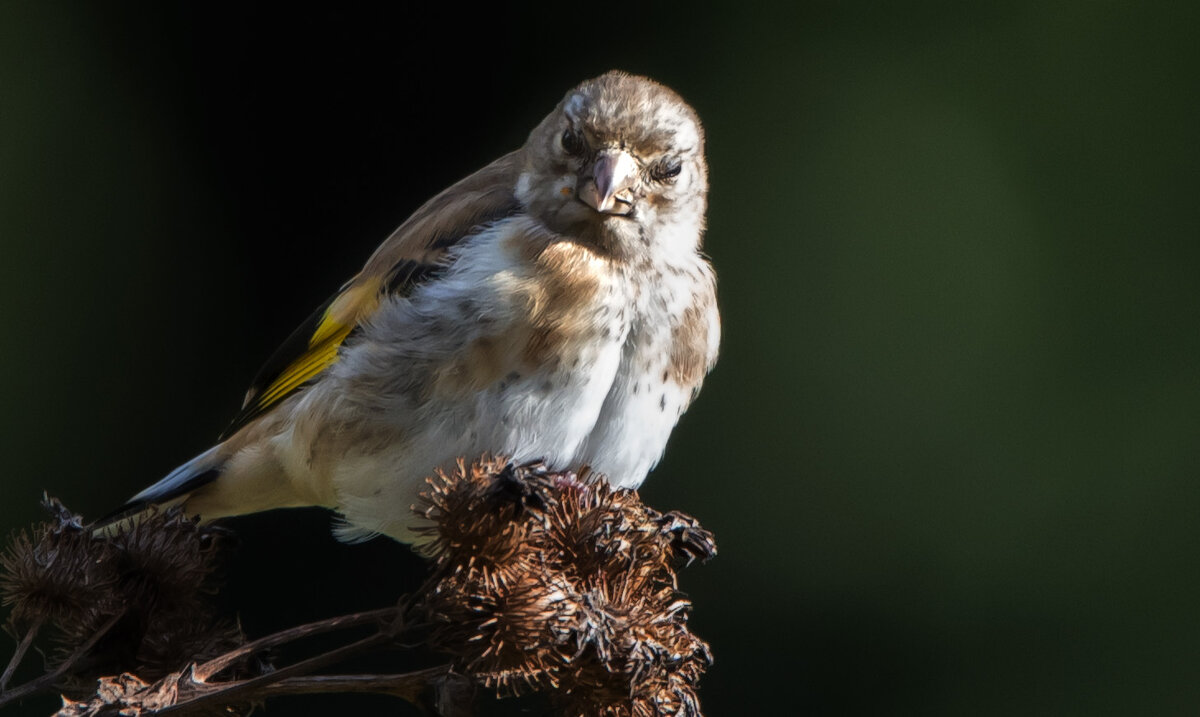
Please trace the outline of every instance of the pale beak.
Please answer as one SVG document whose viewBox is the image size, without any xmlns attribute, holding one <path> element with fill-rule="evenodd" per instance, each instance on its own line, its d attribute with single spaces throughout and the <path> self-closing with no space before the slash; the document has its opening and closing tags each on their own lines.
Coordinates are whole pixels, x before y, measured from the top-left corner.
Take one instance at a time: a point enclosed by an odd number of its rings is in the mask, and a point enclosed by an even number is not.
<svg viewBox="0 0 1200 717">
<path fill-rule="evenodd" d="M 579 199 L 599 212 L 614 215 L 628 215 L 633 209 L 633 189 L 638 176 L 638 165 L 635 159 L 626 152 L 618 150 L 604 150 L 598 156 L 594 164 L 591 177 L 581 177 L 577 194 Z"/>
</svg>

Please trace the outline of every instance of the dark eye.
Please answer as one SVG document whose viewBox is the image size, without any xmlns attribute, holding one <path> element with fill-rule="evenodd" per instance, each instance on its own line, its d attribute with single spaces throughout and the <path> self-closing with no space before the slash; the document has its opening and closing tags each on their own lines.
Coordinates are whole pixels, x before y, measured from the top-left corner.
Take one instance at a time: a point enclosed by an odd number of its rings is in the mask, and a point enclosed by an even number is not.
<svg viewBox="0 0 1200 717">
<path fill-rule="evenodd" d="M 655 181 L 664 182 L 674 178 L 680 174 L 681 170 L 681 160 L 677 158 L 671 158 L 660 161 L 651 168 L 651 176 Z"/>
<path fill-rule="evenodd" d="M 582 137 L 578 132 L 571 129 L 565 129 L 561 137 L 561 143 L 564 150 L 567 154 L 575 156 L 581 155 L 584 149 L 584 145 Z"/>
</svg>

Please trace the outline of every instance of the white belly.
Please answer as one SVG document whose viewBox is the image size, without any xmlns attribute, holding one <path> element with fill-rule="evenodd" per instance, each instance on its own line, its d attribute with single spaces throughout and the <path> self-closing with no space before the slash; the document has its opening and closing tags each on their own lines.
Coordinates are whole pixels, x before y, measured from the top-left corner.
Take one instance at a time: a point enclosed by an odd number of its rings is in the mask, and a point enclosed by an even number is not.
<svg viewBox="0 0 1200 717">
<path fill-rule="evenodd" d="M 471 461 L 486 453 L 506 455 L 519 462 L 542 460 L 555 469 L 577 468 L 584 446 L 594 432 L 621 359 L 620 345 L 612 343 L 592 347 L 580 357 L 580 370 L 516 378 L 461 402 L 441 404 L 436 411 L 426 412 L 425 421 L 391 445 L 372 452 L 351 451 L 334 467 L 339 509 L 348 525 L 339 532 L 345 540 L 381 533 L 410 542 L 412 527 L 418 522 L 412 508 L 435 466 L 450 469 L 459 457 Z"/>
</svg>

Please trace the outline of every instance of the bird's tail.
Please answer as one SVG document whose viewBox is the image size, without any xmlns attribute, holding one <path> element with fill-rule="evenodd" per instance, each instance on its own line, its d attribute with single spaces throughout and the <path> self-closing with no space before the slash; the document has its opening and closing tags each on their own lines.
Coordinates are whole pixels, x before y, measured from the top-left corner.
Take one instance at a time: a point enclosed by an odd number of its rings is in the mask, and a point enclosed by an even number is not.
<svg viewBox="0 0 1200 717">
<path fill-rule="evenodd" d="M 175 469 L 162 479 L 130 498 L 123 506 L 96 522 L 97 529 L 107 529 L 111 526 L 117 526 L 153 506 L 165 506 L 185 497 L 197 489 L 217 479 L 221 474 L 224 457 L 219 450 L 222 446 L 218 445 L 198 455 Z"/>
</svg>

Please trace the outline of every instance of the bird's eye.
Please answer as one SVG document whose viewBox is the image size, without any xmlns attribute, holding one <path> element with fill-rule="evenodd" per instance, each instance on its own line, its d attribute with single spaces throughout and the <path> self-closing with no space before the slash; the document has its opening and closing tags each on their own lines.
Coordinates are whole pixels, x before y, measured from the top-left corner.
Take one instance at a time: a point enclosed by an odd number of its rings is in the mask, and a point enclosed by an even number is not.
<svg viewBox="0 0 1200 717">
<path fill-rule="evenodd" d="M 651 169 L 651 176 L 655 181 L 662 182 L 668 181 L 676 177 L 680 174 L 682 166 L 680 158 L 670 158 L 656 163 Z"/>
<path fill-rule="evenodd" d="M 584 146 L 583 140 L 579 132 L 568 128 L 563 133 L 561 137 L 561 143 L 563 148 L 566 153 L 573 156 L 577 156 L 583 154 Z"/>
</svg>

